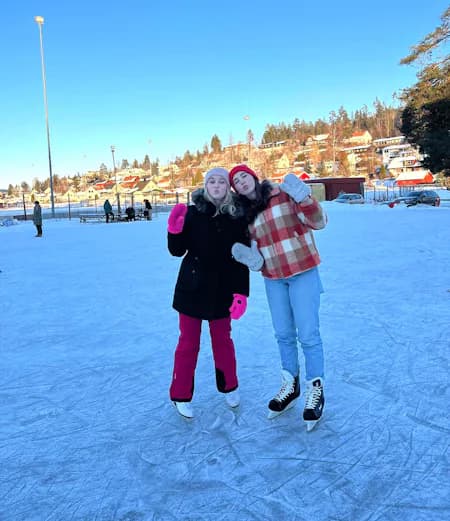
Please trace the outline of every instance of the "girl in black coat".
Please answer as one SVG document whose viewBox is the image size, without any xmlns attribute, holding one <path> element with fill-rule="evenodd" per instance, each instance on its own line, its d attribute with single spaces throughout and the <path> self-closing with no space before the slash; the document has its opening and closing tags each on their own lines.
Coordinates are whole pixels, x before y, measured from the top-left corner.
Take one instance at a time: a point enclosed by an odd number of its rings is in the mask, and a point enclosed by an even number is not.
<svg viewBox="0 0 450 521">
<path fill-rule="evenodd" d="M 230 190 L 228 171 L 222 168 L 214 168 L 205 175 L 205 188 L 195 192 L 192 197 L 193 205 L 188 207 L 183 204 L 176 205 L 169 216 L 168 229 L 168 249 L 173 256 L 184 256 L 179 272 L 172 305 L 179 313 L 180 336 L 175 353 L 173 376 L 170 391 L 170 397 L 180 414 L 189 418 L 193 417 L 191 402 L 194 389 L 194 376 L 199 352 L 202 320 L 208 320 L 216 373 L 216 383 L 219 391 L 226 394 L 227 403 L 232 407 L 239 406 L 238 384 L 234 346 L 231 337 L 231 318 L 239 319 L 246 310 L 246 300 L 249 293 L 249 272 L 247 267 L 234 260 L 231 253 L 231 247 L 236 242 L 249 243 L 246 222 L 237 213 Z"/>
</svg>

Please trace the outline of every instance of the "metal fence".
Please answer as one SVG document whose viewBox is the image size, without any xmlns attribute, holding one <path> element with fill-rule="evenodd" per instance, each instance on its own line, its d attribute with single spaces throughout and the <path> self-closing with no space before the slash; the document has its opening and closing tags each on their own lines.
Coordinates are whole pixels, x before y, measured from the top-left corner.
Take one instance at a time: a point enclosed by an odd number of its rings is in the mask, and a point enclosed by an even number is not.
<svg viewBox="0 0 450 521">
<path fill-rule="evenodd" d="M 60 219 L 67 219 L 78 218 L 82 214 L 97 214 L 100 216 L 104 215 L 103 203 L 106 198 L 102 201 L 98 200 L 88 200 L 74 203 L 68 198 L 56 198 L 55 203 L 55 218 Z M 113 209 L 113 214 L 121 216 L 125 215 L 125 210 L 130 206 L 134 208 L 136 213 L 143 212 L 144 203 L 141 201 L 136 202 L 132 195 L 122 194 L 117 195 L 109 199 Z M 149 199 L 152 205 L 152 217 L 157 218 L 159 213 L 169 211 L 175 203 L 185 203 L 189 204 L 191 197 L 190 193 L 185 194 L 176 194 L 166 200 Z M 34 203 L 23 203 L 21 204 L 0 208 L 0 218 L 12 217 L 18 220 L 31 220 L 32 218 Z M 43 219 L 52 218 L 50 205 L 41 202 L 42 212 Z"/>
<path fill-rule="evenodd" d="M 367 202 L 380 203 L 392 201 L 400 197 L 403 197 L 409 193 L 414 191 L 429 190 L 444 190 L 447 188 L 433 185 L 400 186 L 369 186 L 365 185 L 364 192 L 364 197 Z"/>
</svg>

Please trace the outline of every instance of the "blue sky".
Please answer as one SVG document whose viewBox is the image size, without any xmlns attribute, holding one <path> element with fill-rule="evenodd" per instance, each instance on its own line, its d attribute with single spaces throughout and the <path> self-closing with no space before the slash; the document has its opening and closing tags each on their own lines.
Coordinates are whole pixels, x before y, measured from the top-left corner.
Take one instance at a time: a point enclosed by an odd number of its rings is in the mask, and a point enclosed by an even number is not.
<svg viewBox="0 0 450 521">
<path fill-rule="evenodd" d="M 52 2 L 9 2 L 2 9 L 2 30 L 0 34 L 0 55 L 3 73 L 0 85 L 1 120 L 0 133 L 1 153 L 0 186 L 49 177 L 38 29 L 33 16 L 40 15 L 46 19 L 43 29 L 53 174 L 71 175 L 98 168 L 101 163 L 112 166 L 110 146 L 115 144 L 117 164 L 122 158 L 142 160 L 146 154 L 163 162 L 202 148 L 216 132 L 224 145 L 244 139 L 250 127 L 259 141 L 267 124 L 290 123 L 296 118 L 308 120 L 328 117 L 330 111 L 343 106 L 350 112 L 367 104 L 370 109 L 376 97 L 387 103 L 393 103 L 392 94 L 415 82 L 417 68 L 399 65 L 400 58 L 440 23 L 440 16 L 449 3 L 445 0 L 422 2 L 380 0 L 374 4 L 356 0 L 309 2 L 300 0 L 244 2 L 239 1 L 213 2 L 190 0 L 155 1 L 131 0 L 118 4 L 104 1 Z"/>
</svg>

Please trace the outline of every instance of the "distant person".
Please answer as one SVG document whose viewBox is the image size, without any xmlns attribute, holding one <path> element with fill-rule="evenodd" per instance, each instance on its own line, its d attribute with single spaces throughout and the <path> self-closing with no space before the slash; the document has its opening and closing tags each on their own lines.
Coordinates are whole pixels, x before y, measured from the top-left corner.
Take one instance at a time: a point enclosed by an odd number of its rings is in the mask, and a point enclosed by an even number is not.
<svg viewBox="0 0 450 521">
<path fill-rule="evenodd" d="M 106 221 L 108 224 L 110 216 L 114 221 L 114 214 L 112 210 L 112 206 L 108 199 L 106 199 L 103 206 L 106 218 Z"/>
<path fill-rule="evenodd" d="M 133 221 L 135 221 L 135 209 L 131 206 L 126 208 L 125 212 L 127 216 L 126 219 L 128 222 Z"/>
<path fill-rule="evenodd" d="M 191 402 L 193 396 L 195 373 L 200 346 L 202 320 L 208 321 L 213 354 L 217 390 L 224 394 L 229 407 L 234 408 L 240 404 L 234 344 L 231 337 L 231 319 L 238 319 L 245 313 L 249 291 L 249 269 L 232 258 L 231 248 L 235 241 L 249 245 L 246 220 L 237 216 L 226 168 L 214 168 L 206 173 L 204 187 L 192 194 L 193 205 L 187 206 L 181 203 L 174 206 L 168 218 L 168 249 L 173 256 L 183 257 L 174 292 L 173 307 L 179 314 L 179 324 L 180 334 L 175 352 L 173 374 L 170 389 L 170 398 L 180 415 L 191 419 L 194 415 Z"/>
<path fill-rule="evenodd" d="M 152 206 L 148 199 L 144 199 L 144 218 L 147 220 L 152 220 Z"/>
<path fill-rule="evenodd" d="M 33 214 L 33 222 L 36 227 L 37 233 L 35 237 L 42 237 L 42 209 L 40 205 L 39 201 L 35 201 L 34 205 Z"/>
</svg>

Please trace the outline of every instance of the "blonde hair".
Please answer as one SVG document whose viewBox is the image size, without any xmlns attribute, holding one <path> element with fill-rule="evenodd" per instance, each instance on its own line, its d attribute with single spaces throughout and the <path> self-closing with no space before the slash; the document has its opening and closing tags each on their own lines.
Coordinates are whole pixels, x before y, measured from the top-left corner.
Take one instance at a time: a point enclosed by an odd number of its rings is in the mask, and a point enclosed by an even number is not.
<svg viewBox="0 0 450 521">
<path fill-rule="evenodd" d="M 216 208 L 216 213 L 213 215 L 215 216 L 219 214 L 228 214 L 234 216 L 236 212 L 236 207 L 234 204 L 234 198 L 229 186 L 228 185 L 226 194 L 224 199 L 218 204 L 217 201 L 212 198 L 209 194 L 206 188 L 204 189 L 203 194 L 204 199 L 213 204 Z"/>
</svg>

